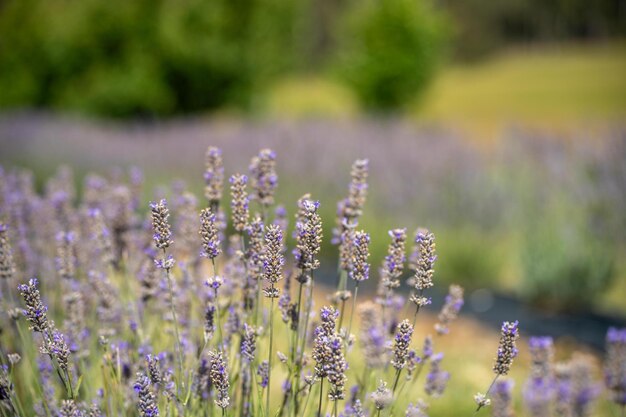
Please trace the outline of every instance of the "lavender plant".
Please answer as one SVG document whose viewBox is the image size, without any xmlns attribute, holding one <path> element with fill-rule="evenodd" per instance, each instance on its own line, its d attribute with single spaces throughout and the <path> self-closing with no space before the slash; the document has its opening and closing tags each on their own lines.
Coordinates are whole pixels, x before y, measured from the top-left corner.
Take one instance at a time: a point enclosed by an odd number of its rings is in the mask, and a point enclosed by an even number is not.
<svg viewBox="0 0 626 417">
<path fill-rule="evenodd" d="M 0 275 L 2 298 L 0 361 L 0 410 L 3 416 L 192 416 L 336 417 L 393 416 L 426 417 L 437 410 L 438 397 L 452 395 L 451 373 L 437 342 L 452 331 L 464 301 L 463 288 L 452 284 L 434 324 L 417 322 L 418 313 L 431 303 L 425 291 L 434 286 L 436 251 L 434 234 L 418 228 L 405 274 L 407 233 L 403 227 L 390 230 L 388 252 L 378 275 L 369 266 L 370 244 L 377 237 L 357 227 L 368 193 L 368 160 L 354 162 L 347 198 L 339 205 L 339 285 L 330 305 L 319 309 L 314 305 L 331 292 L 313 278 L 321 271 L 323 226 L 319 203 L 306 193 L 296 204 L 293 258 L 286 257 L 289 232 L 285 207 L 276 204 L 276 153 L 266 148 L 251 160 L 249 178 L 243 175 L 231 176 L 230 222 L 227 226 L 222 199 L 224 172 L 221 150 L 211 147 L 206 152 L 205 186 L 206 208 L 199 210 L 198 201 L 181 182 L 154 192 L 154 203 L 143 204 L 140 175 L 117 170 L 105 178 L 89 174 L 82 200 L 78 200 L 68 170 L 61 170 L 38 195 L 29 179 L 15 176 L 1 187 L 0 228 Z M 573 416 L 590 414 L 598 394 L 596 381 L 588 377 L 591 362 L 577 357 L 563 366 L 552 365 L 552 342 L 542 337 L 530 339 L 533 371 L 522 391 L 534 417 L 539 415 L 540 394 L 550 393 L 545 406 Z M 478 411 L 491 401 L 495 417 L 511 417 L 511 382 L 498 378 L 508 374 L 517 353 L 518 323 L 505 322 L 493 370 L 496 378 L 485 394 L 477 395 Z M 607 334 L 606 383 L 613 401 L 624 410 L 624 330 L 612 330 Z M 377 279 L 379 293 L 356 302 L 361 282 Z M 413 292 L 406 301 L 399 284 L 405 277 Z M 35 271 L 42 280 L 29 277 Z"/>
</svg>

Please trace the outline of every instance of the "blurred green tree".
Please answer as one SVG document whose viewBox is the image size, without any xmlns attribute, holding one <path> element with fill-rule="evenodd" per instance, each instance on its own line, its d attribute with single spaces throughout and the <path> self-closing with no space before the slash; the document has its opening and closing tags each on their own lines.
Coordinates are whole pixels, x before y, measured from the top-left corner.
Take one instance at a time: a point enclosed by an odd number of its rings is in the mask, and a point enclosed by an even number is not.
<svg viewBox="0 0 626 417">
<path fill-rule="evenodd" d="M 432 78 L 440 61 L 445 32 L 444 18 L 424 0 L 369 0 L 355 6 L 346 18 L 346 22 L 339 39 L 337 70 L 340 77 L 353 89 L 368 110 L 383 111 L 400 108 L 415 99 L 424 89 Z"/>
</svg>

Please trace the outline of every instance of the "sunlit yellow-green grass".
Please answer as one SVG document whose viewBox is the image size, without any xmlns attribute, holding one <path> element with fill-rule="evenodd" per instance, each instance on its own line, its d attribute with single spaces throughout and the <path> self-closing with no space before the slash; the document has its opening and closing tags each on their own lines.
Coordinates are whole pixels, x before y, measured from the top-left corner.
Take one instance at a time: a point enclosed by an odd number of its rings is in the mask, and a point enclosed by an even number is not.
<svg viewBox="0 0 626 417">
<path fill-rule="evenodd" d="M 454 66 L 442 72 L 424 99 L 423 106 L 415 111 L 423 119 L 458 123 L 476 127 L 491 128 L 510 123 L 523 123 L 545 127 L 559 128 L 593 122 L 607 122 L 623 120 L 626 115 L 626 43 L 604 45 L 554 46 L 528 50 L 515 50 L 474 65 Z"/>
<path fill-rule="evenodd" d="M 455 126 L 480 134 L 493 134 L 512 124 L 565 130 L 620 121 L 626 119 L 626 42 L 613 42 L 605 44 L 577 45 L 554 45 L 524 49 L 520 48 L 503 52 L 473 64 L 449 64 L 444 67 L 424 96 L 409 107 L 409 114 L 417 120 Z M 351 117 L 359 114 L 356 99 L 347 89 L 331 81 L 319 78 L 304 77 L 287 79 L 279 83 L 269 91 L 266 110 L 269 115 L 280 117 Z"/>
</svg>

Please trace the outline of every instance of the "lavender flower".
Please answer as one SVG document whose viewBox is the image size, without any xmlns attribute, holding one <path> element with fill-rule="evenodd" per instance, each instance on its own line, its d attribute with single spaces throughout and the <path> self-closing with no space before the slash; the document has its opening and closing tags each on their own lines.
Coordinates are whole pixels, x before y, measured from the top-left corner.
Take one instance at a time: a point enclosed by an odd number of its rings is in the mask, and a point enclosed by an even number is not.
<svg viewBox="0 0 626 417">
<path fill-rule="evenodd" d="M 268 385 L 269 367 L 269 363 L 267 360 L 263 360 L 259 365 L 257 371 L 258 380 L 258 384 L 263 388 L 266 388 Z"/>
<path fill-rule="evenodd" d="M 149 354 L 146 357 L 149 378 L 151 383 L 157 385 L 161 385 L 163 382 L 163 376 L 160 367 L 160 361 L 159 357 Z"/>
<path fill-rule="evenodd" d="M 443 353 L 439 353 L 431 357 L 431 365 L 430 370 L 426 378 L 424 389 L 427 394 L 436 398 L 442 395 L 447 385 L 450 375 L 448 372 L 441 370 L 440 363 L 443 358 Z"/>
<path fill-rule="evenodd" d="M 209 303 L 205 309 L 204 322 L 204 335 L 205 341 L 211 340 L 215 331 L 215 318 L 216 308 L 213 303 Z"/>
<path fill-rule="evenodd" d="M 154 232 L 153 239 L 157 248 L 164 250 L 168 248 L 173 242 L 171 239 L 171 230 L 169 222 L 169 211 L 167 206 L 167 202 L 165 199 L 161 199 L 158 203 L 151 202 L 150 204 L 152 219 L 152 225 Z"/>
<path fill-rule="evenodd" d="M 261 218 L 257 215 L 250 223 L 247 228 L 249 237 L 248 249 L 246 255 L 248 259 L 247 265 L 248 269 L 248 274 L 251 279 L 258 282 L 263 276 L 263 271 L 265 259 L 265 249 L 264 239 L 265 227 Z"/>
<path fill-rule="evenodd" d="M 593 364 L 594 358 L 588 355 L 582 354 L 574 354 L 570 363 L 571 381 L 571 400 L 573 408 L 573 415 L 577 417 L 588 417 L 592 415 L 594 403 L 601 391 L 601 387 L 593 378 L 594 365 Z"/>
<path fill-rule="evenodd" d="M 622 407 L 626 407 L 626 328 L 618 329 L 614 328 L 610 328 L 607 333 L 606 338 L 606 357 L 604 369 L 605 383 L 611 394 L 611 400 Z"/>
<path fill-rule="evenodd" d="M 84 413 L 79 409 L 74 400 L 70 399 L 71 400 L 63 400 L 61 404 L 61 408 L 59 411 L 60 417 L 83 417 Z"/>
<path fill-rule="evenodd" d="M 339 254 L 339 266 L 341 270 L 350 272 L 352 252 L 353 252 L 353 240 L 354 231 L 351 226 L 346 226 L 340 237 Z"/>
<path fill-rule="evenodd" d="M 464 293 L 463 288 L 457 285 L 451 285 L 449 288 L 449 292 L 445 299 L 444 305 L 438 316 L 439 322 L 435 324 L 435 329 L 440 335 L 449 333 L 448 325 L 457 318 L 458 314 L 464 303 L 463 296 Z"/>
<path fill-rule="evenodd" d="M 249 198 L 246 190 L 246 186 L 248 179 L 246 175 L 237 174 L 230 177 L 231 188 L 231 213 L 233 225 L 236 231 L 240 233 L 244 231 L 248 223 L 249 211 Z"/>
<path fill-rule="evenodd" d="M 98 208 L 94 208 L 89 210 L 87 215 L 90 237 L 94 245 L 94 254 L 99 258 L 103 265 L 108 265 L 114 261 L 112 236 L 106 225 L 102 211 Z"/>
<path fill-rule="evenodd" d="M 387 353 L 385 336 L 380 317 L 380 309 L 378 305 L 371 302 L 367 302 L 359 305 L 359 311 L 361 319 L 361 333 L 359 338 L 363 352 L 364 360 L 366 366 L 376 369 L 385 366 Z"/>
<path fill-rule="evenodd" d="M 209 259 L 215 259 L 221 252 L 219 233 L 216 223 L 216 215 L 208 208 L 202 210 L 200 214 L 201 223 L 200 234 L 202 242 L 202 251 L 201 255 Z"/>
<path fill-rule="evenodd" d="M 51 338 L 47 340 L 41 348 L 41 352 L 48 355 L 56 360 L 58 367 L 65 372 L 68 373 L 70 350 L 65 340 L 65 336 L 60 332 L 54 328 Z"/>
<path fill-rule="evenodd" d="M 408 320 L 404 320 L 398 325 L 396 334 L 394 339 L 393 354 L 394 356 L 391 363 L 395 369 L 399 371 L 405 367 L 408 359 L 408 349 L 410 345 L 413 332 L 413 327 Z"/>
<path fill-rule="evenodd" d="M 408 406 L 405 413 L 405 417 L 428 417 L 426 412 L 428 408 L 428 404 L 421 400 L 418 400 L 415 404 L 411 403 Z"/>
<path fill-rule="evenodd" d="M 61 232 L 56 236 L 57 244 L 57 259 L 56 257 L 57 270 L 60 277 L 67 279 L 71 279 L 75 278 L 76 268 L 76 238 L 73 232 Z"/>
<path fill-rule="evenodd" d="M 494 372 L 498 375 L 507 375 L 509 371 L 514 359 L 518 355 L 518 350 L 516 346 L 516 342 L 519 337 L 518 321 L 513 322 L 504 322 L 501 329 L 501 337 L 496 359 L 493 368 Z"/>
<path fill-rule="evenodd" d="M 297 242 L 297 246 L 295 251 L 297 267 L 303 270 L 314 270 L 318 268 L 320 263 L 316 256 L 319 252 L 321 248 L 322 234 L 322 227 L 321 218 L 317 212 L 319 206 L 319 202 L 310 200 L 302 200 L 301 205 L 302 219 L 296 223 L 297 234 L 296 238 Z"/>
<path fill-rule="evenodd" d="M 366 281 L 369 277 L 370 264 L 368 264 L 370 235 L 361 230 L 354 233 L 351 258 L 350 259 L 350 276 L 354 281 L 359 282 Z"/>
<path fill-rule="evenodd" d="M 553 378 L 552 366 L 553 350 L 553 342 L 551 337 L 531 337 L 529 341 L 532 362 L 531 369 L 531 374 L 524 387 L 524 399 L 527 407 L 535 417 L 549 417 L 551 414 L 551 405 L 553 401 L 555 392 L 555 382 Z"/>
<path fill-rule="evenodd" d="M 230 387 L 227 366 L 224 358 L 222 352 L 210 351 L 209 356 L 211 362 L 210 365 L 209 377 L 212 385 L 215 390 L 216 396 L 214 401 L 217 406 L 223 409 L 227 408 L 230 404 L 229 389 Z"/>
<path fill-rule="evenodd" d="M 224 177 L 224 170 L 221 149 L 211 146 L 206 150 L 205 163 L 205 171 L 204 175 L 205 185 L 205 189 L 204 193 L 211 207 L 216 210 L 222 197 L 222 193 Z"/>
<path fill-rule="evenodd" d="M 282 279 L 282 269 L 284 264 L 284 260 L 282 248 L 282 231 L 278 225 L 269 225 L 265 237 L 264 279 L 270 284 L 270 287 L 264 289 L 265 296 L 271 298 L 277 298 L 279 295 L 279 290 L 275 286 L 278 281 Z"/>
<path fill-rule="evenodd" d="M 332 335 L 327 341 L 328 346 L 327 371 L 327 378 L 331 385 L 331 387 L 328 396 L 331 401 L 336 401 L 344 398 L 345 388 L 345 384 L 347 380 L 345 373 L 348 369 L 348 365 L 345 359 L 343 351 L 343 340 L 337 335 Z"/>
<path fill-rule="evenodd" d="M 264 207 L 271 206 L 274 202 L 274 192 L 278 185 L 278 177 L 276 173 L 276 156 L 275 152 L 269 149 L 262 149 L 257 156 L 253 157 L 249 168 L 251 175 L 251 186 L 254 191 L 254 198 Z"/>
<path fill-rule="evenodd" d="M 250 326 L 246 323 L 244 323 L 243 328 L 243 334 L 242 336 L 240 353 L 243 361 L 249 366 L 254 359 L 256 350 L 256 331 L 254 327 Z"/>
<path fill-rule="evenodd" d="M 26 304 L 26 309 L 22 312 L 30 324 L 29 328 L 35 332 L 46 333 L 50 330 L 51 325 L 48 319 L 47 314 L 48 308 L 42 303 L 40 293 L 38 289 L 38 280 L 35 278 L 29 280 L 28 284 L 22 284 L 18 286 L 18 290 L 21 294 Z"/>
<path fill-rule="evenodd" d="M 377 388 L 374 392 L 370 394 L 370 397 L 374 403 L 376 410 L 384 410 L 392 404 L 393 400 L 393 395 L 390 389 L 387 388 L 387 383 L 381 380 Z"/>
<path fill-rule="evenodd" d="M 409 267 L 415 271 L 414 276 L 410 279 L 409 284 L 413 285 L 415 290 L 409 299 L 416 305 L 417 311 L 424 306 L 430 304 L 430 299 L 423 296 L 424 290 L 432 287 L 433 283 L 432 279 L 434 272 L 434 264 L 437 258 L 435 251 L 434 235 L 426 229 L 418 229 L 415 238 L 415 247 L 409 261 Z"/>
<path fill-rule="evenodd" d="M 571 367 L 569 363 L 560 362 L 556 364 L 555 369 L 556 390 L 555 397 L 555 404 L 554 411 L 557 416 L 562 417 L 573 417 L 572 387 L 571 374 Z"/>
<path fill-rule="evenodd" d="M 0 222 L 0 280 L 10 280 L 13 276 L 15 272 L 15 265 L 13 259 L 12 251 L 10 246 L 8 232 L 8 226 Z"/>
<path fill-rule="evenodd" d="M 398 278 L 402 275 L 405 258 L 406 229 L 394 229 L 389 231 L 389 236 L 393 239 L 388 248 L 388 254 L 385 259 L 382 272 L 383 276 L 386 281 L 386 287 L 391 288 L 397 288 L 399 284 Z"/>
<path fill-rule="evenodd" d="M 349 193 L 346 201 L 344 210 L 346 217 L 349 221 L 357 218 L 361 215 L 363 207 L 365 203 L 367 194 L 368 186 L 367 182 L 369 163 L 368 159 L 361 159 L 354 162 L 351 169 L 351 181 L 349 187 Z"/>
<path fill-rule="evenodd" d="M 495 381 L 492 392 L 492 417 L 514 417 L 514 414 L 512 406 L 512 395 L 513 381 L 508 380 Z"/>
<path fill-rule="evenodd" d="M 155 394 L 150 389 L 150 379 L 145 374 L 137 373 L 137 378 L 133 386 L 136 393 L 137 393 L 139 401 L 138 408 L 141 417 L 159 417 L 159 411 Z"/>
</svg>

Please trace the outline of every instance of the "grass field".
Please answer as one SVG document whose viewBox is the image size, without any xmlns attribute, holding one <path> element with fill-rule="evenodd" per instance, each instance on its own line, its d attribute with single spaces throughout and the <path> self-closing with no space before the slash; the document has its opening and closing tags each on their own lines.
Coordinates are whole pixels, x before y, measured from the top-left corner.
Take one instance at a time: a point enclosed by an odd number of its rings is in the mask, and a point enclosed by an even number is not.
<svg viewBox="0 0 626 417">
<path fill-rule="evenodd" d="M 421 101 L 410 107 L 409 114 L 421 121 L 434 122 L 461 127 L 473 133 L 492 134 L 507 126 L 516 123 L 559 130 L 617 122 L 626 118 L 626 42 L 597 45 L 556 45 L 542 48 L 509 50 L 478 63 L 470 64 L 452 64 L 443 69 Z M 271 115 L 301 118 L 314 116 L 352 117 L 358 113 L 358 108 L 350 92 L 329 81 L 307 78 L 287 80 L 275 86 L 268 95 L 267 112 Z"/>
</svg>

